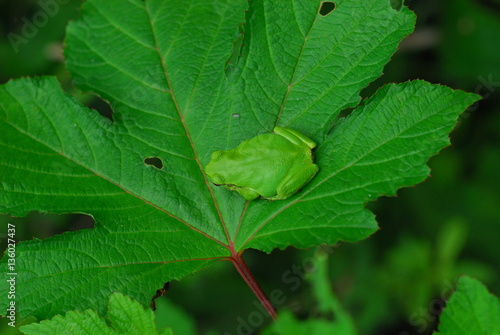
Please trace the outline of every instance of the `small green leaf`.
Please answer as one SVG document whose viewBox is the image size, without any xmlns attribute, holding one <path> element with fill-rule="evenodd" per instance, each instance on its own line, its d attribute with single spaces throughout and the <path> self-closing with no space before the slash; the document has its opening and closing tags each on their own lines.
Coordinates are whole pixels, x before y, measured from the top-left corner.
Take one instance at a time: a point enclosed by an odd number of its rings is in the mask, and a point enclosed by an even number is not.
<svg viewBox="0 0 500 335">
<path fill-rule="evenodd" d="M 108 308 L 107 317 L 110 321 L 112 327 L 120 333 L 127 334 L 155 334 L 156 333 L 155 317 L 153 312 L 150 308 L 145 308 L 139 303 L 120 293 L 115 293 L 111 296 Z"/>
<path fill-rule="evenodd" d="M 29 325 L 20 327 L 20 330 L 27 335 L 46 335 L 61 334 L 84 335 L 106 335 L 121 334 L 126 335 L 149 334 L 153 335 L 158 333 L 156 329 L 154 314 L 151 309 L 145 308 L 139 303 L 120 293 L 115 293 L 111 296 L 108 308 L 107 319 L 110 321 L 111 327 L 93 310 L 86 310 L 82 312 L 71 311 L 67 312 L 65 316 L 56 316 L 52 319 Z M 173 334 L 170 329 L 167 329 L 160 334 Z"/>
<path fill-rule="evenodd" d="M 20 331 L 28 335 L 42 335 L 65 334 L 69 333 L 77 335 L 82 335 L 86 334 L 93 335 L 97 335 L 101 334 L 106 335 L 111 335 L 115 334 L 112 329 L 110 329 L 104 320 L 93 310 L 86 310 L 82 312 L 71 311 L 67 312 L 65 316 L 57 315 L 52 319 L 43 321 L 40 323 L 33 323 L 29 325 L 20 327 Z"/>
<path fill-rule="evenodd" d="M 460 277 L 457 288 L 447 303 L 445 308 L 441 315 L 438 330 L 434 335 L 496 335 L 500 334 L 500 302 L 498 298 L 491 294 L 483 284 L 477 280 L 469 277 Z"/>
</svg>

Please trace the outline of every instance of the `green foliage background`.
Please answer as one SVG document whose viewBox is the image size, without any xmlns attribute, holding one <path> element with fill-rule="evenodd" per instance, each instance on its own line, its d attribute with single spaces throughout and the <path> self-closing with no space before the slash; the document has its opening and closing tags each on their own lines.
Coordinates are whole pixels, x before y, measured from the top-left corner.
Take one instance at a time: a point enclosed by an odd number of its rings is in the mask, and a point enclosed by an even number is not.
<svg viewBox="0 0 500 335">
<path fill-rule="evenodd" d="M 496 0 L 485 1 L 459 0 L 440 2 L 427 0 L 407 3 L 418 15 L 416 32 L 403 42 L 399 51 L 385 69 L 385 75 L 369 86 L 362 95 L 369 96 L 383 83 L 418 78 L 483 95 L 484 99 L 463 115 L 457 128 L 452 134 L 452 145 L 430 161 L 433 177 L 416 187 L 400 190 L 397 197 L 381 199 L 370 205 L 382 229 L 369 239 L 354 245 L 344 244 L 332 251 L 330 270 L 335 291 L 362 334 L 377 334 L 432 333 L 442 299 L 448 296 L 458 275 L 466 273 L 482 280 L 496 296 L 500 294 L 500 255 L 498 244 L 500 233 L 500 174 L 500 46 L 497 42 L 500 36 L 500 2 Z M 30 18 L 38 8 L 38 1 L 24 1 L 2 0 L 0 4 L 0 83 L 12 78 L 45 74 L 56 75 L 70 93 L 78 94 L 72 86 L 59 52 L 67 21 L 77 15 L 81 1 L 68 1 L 55 17 L 15 54 L 6 34 L 21 29 L 23 17 Z M 166 295 L 196 319 L 199 331 L 216 329 L 233 333 L 238 325 L 255 310 L 253 295 L 230 264 L 221 263 L 173 285 Z M 248 252 L 245 259 L 266 292 L 279 287 L 287 298 L 278 309 L 290 308 L 305 319 L 318 312 L 309 283 L 296 274 L 307 269 L 312 251 L 288 249 L 267 255 L 256 252 Z M 1 230 L 9 222 L 17 224 L 17 240 L 28 240 L 33 237 L 44 238 L 61 232 L 92 226 L 90 218 L 81 215 L 53 216 L 33 213 L 25 219 L 0 218 Z M 110 112 L 106 104 L 92 96 L 80 94 L 80 100 L 105 114 Z M 164 315 L 169 311 L 159 309 L 158 320 Z M 2 335 L 11 329 L 0 328 Z"/>
</svg>

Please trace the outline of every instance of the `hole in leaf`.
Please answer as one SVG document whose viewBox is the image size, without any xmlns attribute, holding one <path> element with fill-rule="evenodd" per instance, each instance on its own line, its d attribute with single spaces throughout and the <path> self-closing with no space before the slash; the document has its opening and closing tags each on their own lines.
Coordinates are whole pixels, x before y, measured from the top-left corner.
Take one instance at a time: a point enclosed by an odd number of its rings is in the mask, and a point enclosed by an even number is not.
<svg viewBox="0 0 500 335">
<path fill-rule="evenodd" d="M 326 16 L 333 12 L 336 6 L 334 2 L 329 1 L 326 1 L 322 2 L 319 10 L 319 14 L 323 16 Z"/>
<path fill-rule="evenodd" d="M 0 223 L 3 224 L 5 220 L 15 225 L 22 226 L 25 234 L 39 239 L 45 239 L 69 231 L 77 231 L 83 229 L 87 229 L 94 228 L 94 221 L 91 216 L 82 214 L 63 214 L 59 215 L 48 213 L 43 213 L 36 211 L 32 211 L 25 217 L 11 217 L 8 215 L 0 215 Z M 7 239 L 0 239 L 0 248 L 6 248 Z"/>
<path fill-rule="evenodd" d="M 238 118 L 241 116 L 238 114 L 232 114 L 232 117 L 234 118 Z"/>
<path fill-rule="evenodd" d="M 154 312 L 156 309 L 156 304 L 155 300 L 162 296 L 166 294 L 170 287 L 170 282 L 166 282 L 163 287 L 163 288 L 157 290 L 155 295 L 153 296 L 151 304 L 151 308 L 152 308 Z"/>
<path fill-rule="evenodd" d="M 237 63 L 242 55 L 243 45 L 245 38 L 245 21 L 238 25 L 238 31 L 235 35 L 233 43 L 233 50 L 230 56 L 226 62 L 226 66 L 225 70 L 227 76 L 234 70 Z"/>
<path fill-rule="evenodd" d="M 353 108 L 347 108 L 343 110 L 330 122 L 329 127 L 327 134 L 328 135 L 329 135 L 333 132 L 336 127 L 343 123 L 352 112 L 355 109 Z"/>
<path fill-rule="evenodd" d="M 397 11 L 401 11 L 399 10 L 401 9 L 403 5 L 403 1 L 401 0 L 390 0 L 391 7 L 395 10 Z"/>
<path fill-rule="evenodd" d="M 88 108 L 94 109 L 95 110 L 101 115 L 107 118 L 112 121 L 113 121 L 113 111 L 108 102 L 101 98 L 95 95 L 92 95 L 92 99 L 86 104 Z"/>
<path fill-rule="evenodd" d="M 144 159 L 144 164 L 152 166 L 158 169 L 162 169 L 163 167 L 163 163 L 161 159 L 157 157 L 148 157 Z"/>
</svg>

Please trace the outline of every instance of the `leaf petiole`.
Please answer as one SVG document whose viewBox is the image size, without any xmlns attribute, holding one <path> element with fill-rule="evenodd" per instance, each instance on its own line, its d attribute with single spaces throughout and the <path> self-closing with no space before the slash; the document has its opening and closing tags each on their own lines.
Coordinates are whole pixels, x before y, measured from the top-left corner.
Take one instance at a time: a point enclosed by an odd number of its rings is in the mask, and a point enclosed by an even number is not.
<svg viewBox="0 0 500 335">
<path fill-rule="evenodd" d="M 277 310 L 257 282 L 254 277 L 250 270 L 244 261 L 242 257 L 242 253 L 237 254 L 232 249 L 232 255 L 229 259 L 234 265 L 241 276 L 259 300 L 262 305 L 266 310 L 272 319 L 275 321 L 277 320 Z"/>
</svg>

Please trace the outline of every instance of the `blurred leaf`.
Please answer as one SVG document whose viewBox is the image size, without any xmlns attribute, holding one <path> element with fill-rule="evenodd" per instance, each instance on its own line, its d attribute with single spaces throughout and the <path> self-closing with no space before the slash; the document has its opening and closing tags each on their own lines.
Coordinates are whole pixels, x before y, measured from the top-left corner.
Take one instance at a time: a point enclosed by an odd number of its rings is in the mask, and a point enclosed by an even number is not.
<svg viewBox="0 0 500 335">
<path fill-rule="evenodd" d="M 191 316 L 190 316 L 184 311 L 169 300 L 164 297 L 162 297 L 156 300 L 156 305 L 157 309 L 155 311 L 158 329 L 169 328 L 176 334 L 185 335 L 197 335 L 195 324 Z"/>
<path fill-rule="evenodd" d="M 322 253 L 320 248 L 320 251 L 315 259 L 316 270 L 311 273 L 309 277 L 313 290 L 314 295 L 318 303 L 318 308 L 320 312 L 326 315 L 333 314 L 334 318 L 334 322 L 339 329 L 342 329 L 341 334 L 356 334 L 354 323 L 349 314 L 343 308 L 338 298 L 333 290 L 328 271 L 328 257 L 324 252 Z"/>
<path fill-rule="evenodd" d="M 459 78 L 472 84 L 479 85 L 476 93 L 491 95 L 492 91 L 500 89 L 500 52 L 500 43 L 493 42 L 499 40 L 500 22 L 500 6 L 497 5 L 497 10 L 492 10 L 486 5 L 487 1 L 454 0 L 446 2 L 444 18 L 444 34 L 445 38 L 441 46 L 442 58 L 442 66 L 450 78 Z M 496 83 L 492 87 L 491 82 Z"/>
<path fill-rule="evenodd" d="M 284 311 L 280 313 L 279 318 L 271 327 L 263 331 L 261 335 L 287 335 L 292 334 L 297 335 L 330 334 L 355 335 L 356 333 L 350 332 L 351 328 L 347 325 L 320 319 L 310 319 L 306 321 L 300 321 L 295 319 L 289 311 Z"/>
<path fill-rule="evenodd" d="M 392 298 L 398 305 L 402 305 L 403 309 L 397 311 L 405 315 L 409 315 L 418 308 L 426 305 L 433 292 L 433 286 L 434 280 L 432 272 L 432 257 L 433 253 L 432 246 L 429 241 L 417 239 L 413 237 L 404 237 L 399 240 L 397 245 L 388 251 L 383 267 L 379 271 L 380 287 L 385 289 L 386 295 Z"/>
<path fill-rule="evenodd" d="M 324 253 L 320 251 L 314 258 L 314 262 L 315 270 L 309 274 L 309 280 L 311 284 L 315 298 L 318 304 L 318 309 L 323 318 L 313 317 L 306 320 L 297 320 L 290 311 L 285 310 L 280 313 L 276 322 L 262 332 L 262 335 L 288 335 L 290 334 L 299 335 L 328 334 L 357 335 L 353 322 L 349 315 L 342 307 L 338 299 L 333 292 L 328 274 L 328 256 Z M 333 320 L 331 319 L 333 314 Z"/>
<path fill-rule="evenodd" d="M 51 72 L 56 64 L 62 63 L 62 42 L 66 25 L 70 19 L 75 17 L 83 0 L 46 0 L 44 1 L 35 1 L 28 5 L 23 1 L 25 9 L 20 11 L 16 10 L 16 7 L 24 7 L 19 2 L 11 1 L 12 6 L 5 5 L 5 11 L 0 16 L 5 15 L 5 20 L 11 20 L 12 30 L 0 34 L 0 78 L 0 83 L 12 78 L 30 75 L 38 75 Z"/>
<path fill-rule="evenodd" d="M 437 261 L 440 267 L 446 267 L 446 265 L 455 262 L 458 257 L 459 253 L 463 248 L 467 237 L 467 225 L 461 220 L 457 218 L 448 222 L 440 229 L 437 240 Z"/>
</svg>

